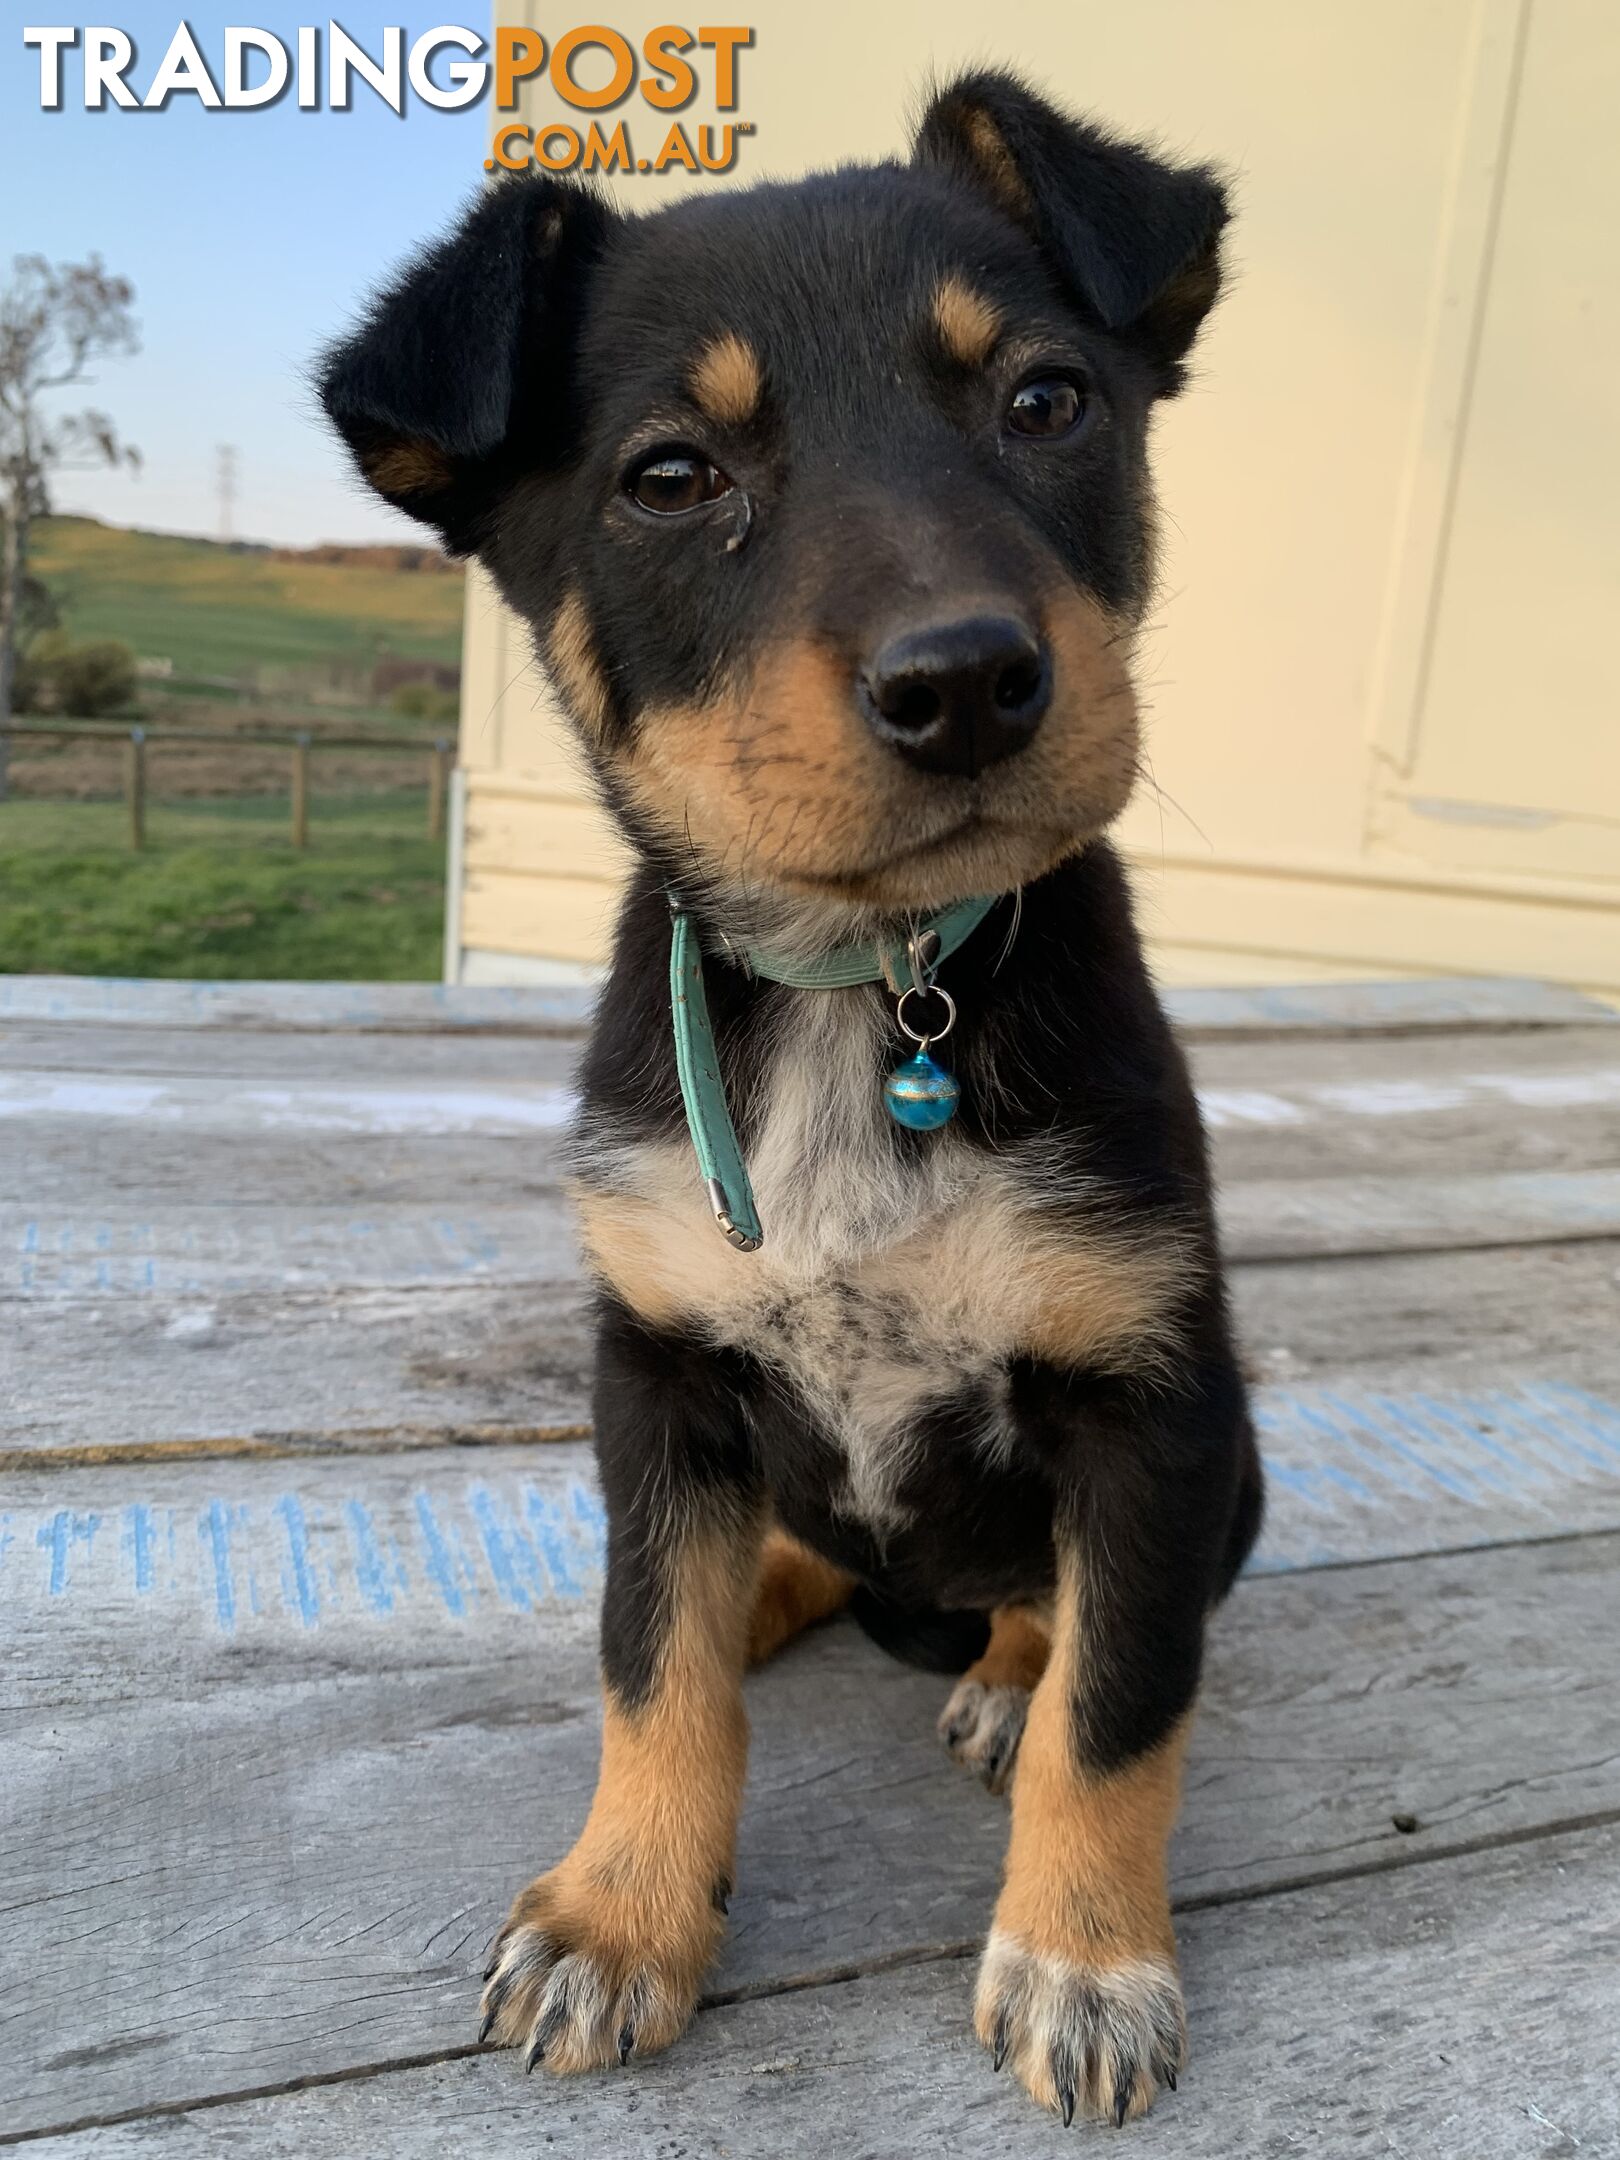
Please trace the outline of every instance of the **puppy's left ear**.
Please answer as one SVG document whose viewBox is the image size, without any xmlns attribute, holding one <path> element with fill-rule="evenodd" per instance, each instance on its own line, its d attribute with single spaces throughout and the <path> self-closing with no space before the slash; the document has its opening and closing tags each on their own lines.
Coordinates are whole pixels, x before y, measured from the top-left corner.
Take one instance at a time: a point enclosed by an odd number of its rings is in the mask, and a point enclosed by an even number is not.
<svg viewBox="0 0 1620 2160">
<path fill-rule="evenodd" d="M 1051 106 L 1008 72 L 986 71 L 963 76 L 935 97 L 923 117 L 914 146 L 915 163 L 944 170 L 986 196 L 1027 230 L 1086 311 L 1140 349 L 1155 367 L 1158 395 L 1173 395 L 1183 382 L 1183 360 L 1220 288 L 1219 243 L 1228 214 L 1225 188 L 1209 168 L 1173 166 Z"/>
<path fill-rule="evenodd" d="M 398 508 L 438 529 L 455 553 L 476 548 L 503 493 L 521 474 L 566 456 L 575 427 L 572 355 L 586 283 L 617 219 L 603 199 L 575 182 L 531 172 L 484 189 L 449 236 L 424 252 L 377 298 L 354 334 L 326 351 L 316 381 L 322 403 L 369 484 Z"/>
</svg>

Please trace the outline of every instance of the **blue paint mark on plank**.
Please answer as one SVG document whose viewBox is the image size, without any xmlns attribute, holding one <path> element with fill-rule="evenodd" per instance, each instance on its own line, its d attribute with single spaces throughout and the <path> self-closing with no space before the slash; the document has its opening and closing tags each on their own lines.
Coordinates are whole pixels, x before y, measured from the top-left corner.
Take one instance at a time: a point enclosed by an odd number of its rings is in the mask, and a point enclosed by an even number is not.
<svg viewBox="0 0 1620 2160">
<path fill-rule="evenodd" d="M 282 1575 L 283 1596 L 290 1609 L 296 1611 L 305 1627 L 314 1627 L 319 1620 L 320 1602 L 311 1556 L 308 1526 L 302 1504 L 296 1493 L 281 1495 L 274 1504 L 273 1511 L 282 1525 L 287 1549 Z"/>
<path fill-rule="evenodd" d="M 231 1550 L 231 1533 L 233 1512 L 222 1499 L 215 1498 L 209 1505 L 198 1525 L 199 1538 L 205 1545 L 212 1564 L 216 1620 L 220 1628 L 227 1633 L 235 1631 L 236 1597 Z"/>
<path fill-rule="evenodd" d="M 1457 1431 L 1431 1420 L 1414 1401 L 1376 1393 L 1365 1398 L 1367 1414 L 1377 1428 L 1392 1435 L 1392 1443 L 1404 1451 L 1407 1458 L 1427 1461 L 1432 1475 L 1451 1477 L 1451 1488 L 1457 1497 L 1477 1499 L 1481 1496 L 1469 1488 L 1476 1483 L 1489 1491 L 1504 1492 L 1504 1486 L 1494 1466 L 1472 1445 L 1462 1446 Z"/>
<path fill-rule="evenodd" d="M 1578 1435 L 1580 1426 L 1545 1410 L 1532 1395 L 1512 1402 L 1493 1397 L 1496 1425 L 1509 1437 L 1530 1448 L 1562 1482 L 1582 1475 L 1585 1467 L 1608 1473 L 1612 1467 L 1604 1454 L 1586 1445 Z"/>
<path fill-rule="evenodd" d="M 47 1589 L 52 1597 L 60 1597 L 68 1589 L 70 1552 L 74 1544 L 82 1543 L 89 1549 L 102 1519 L 94 1513 L 80 1515 L 71 1510 L 63 1509 L 56 1512 L 36 1530 L 36 1544 L 51 1555 Z"/>
<path fill-rule="evenodd" d="M 438 1522 L 431 1499 L 425 1490 L 418 1490 L 414 1496 L 414 1507 L 423 1545 L 427 1575 L 438 1590 L 447 1611 L 454 1617 L 462 1617 L 466 1610 L 466 1599 L 456 1578 L 456 1571 L 449 1545 Z"/>
<path fill-rule="evenodd" d="M 344 1513 L 352 1546 L 355 1581 L 364 1602 L 371 1611 L 385 1615 L 392 1612 L 394 1605 L 394 1582 L 404 1588 L 404 1579 L 397 1553 L 393 1552 L 393 1569 L 389 1567 L 369 1509 L 360 1499 L 350 1498 L 344 1502 Z"/>
<path fill-rule="evenodd" d="M 155 1533 L 153 1511 L 149 1505 L 137 1503 L 125 1509 L 125 1524 L 122 1545 L 130 1560 L 134 1587 L 138 1595 L 149 1595 L 153 1590 Z"/>
<path fill-rule="evenodd" d="M 1532 1401 L 1545 1406 L 1551 1417 L 1567 1424 L 1571 1421 L 1608 1456 L 1620 1461 L 1620 1411 L 1583 1390 L 1566 1385 L 1536 1384 L 1524 1390 Z"/>
<path fill-rule="evenodd" d="M 523 1488 L 524 1514 L 544 1561 L 554 1595 L 563 1598 L 578 1598 L 585 1592 L 578 1568 L 578 1544 L 576 1527 L 568 1521 L 559 1502 L 530 1484 Z"/>
<path fill-rule="evenodd" d="M 525 1611 L 544 1599 L 540 1566 L 534 1543 L 504 1501 L 486 1485 L 475 1485 L 468 1488 L 468 1502 L 482 1541 L 491 1576 L 503 1601 Z"/>
<path fill-rule="evenodd" d="M 1515 1451 L 1500 1440 L 1492 1412 L 1484 1399 L 1461 1398 L 1454 1404 L 1445 1403 L 1425 1393 L 1412 1397 L 1432 1426 L 1449 1431 L 1502 1468 L 1498 1489 L 1539 1506 L 1541 1491 L 1550 1483 L 1546 1466 Z"/>
<path fill-rule="evenodd" d="M 1453 1498 L 1470 1501 L 1477 1497 L 1467 1480 L 1457 1478 L 1435 1461 L 1431 1455 L 1426 1456 L 1397 1433 L 1392 1433 L 1364 1410 L 1335 1394 L 1324 1393 L 1321 1398 L 1324 1405 L 1344 1419 L 1357 1424 L 1421 1475 L 1425 1475 Z"/>
</svg>

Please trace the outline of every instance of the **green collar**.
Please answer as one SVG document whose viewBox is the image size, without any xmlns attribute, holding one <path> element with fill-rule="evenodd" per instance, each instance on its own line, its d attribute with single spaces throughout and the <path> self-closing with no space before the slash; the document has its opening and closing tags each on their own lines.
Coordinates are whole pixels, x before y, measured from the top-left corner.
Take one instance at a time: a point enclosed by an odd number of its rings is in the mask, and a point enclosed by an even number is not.
<svg viewBox="0 0 1620 2160">
<path fill-rule="evenodd" d="M 911 936 L 886 946 L 870 942 L 837 946 L 815 959 L 799 960 L 754 947 L 744 948 L 744 962 L 753 975 L 792 987 L 830 989 L 883 980 L 896 995 L 914 982 L 911 955 L 914 944 L 924 957 L 928 973 L 961 946 L 979 926 L 996 903 L 995 896 L 970 898 L 930 916 Z"/>
<path fill-rule="evenodd" d="M 730 1243 L 743 1253 L 757 1251 L 763 1242 L 763 1230 L 727 1103 L 707 1002 L 697 922 L 673 894 L 670 982 L 677 1073 L 689 1131 L 716 1222 Z M 795 988 L 836 989 L 883 980 L 895 994 L 926 984 L 939 964 L 964 943 L 995 906 L 995 895 L 965 900 L 928 918 L 911 937 L 887 946 L 867 942 L 836 947 L 816 959 L 798 961 L 750 947 L 742 957 L 753 975 Z"/>
</svg>

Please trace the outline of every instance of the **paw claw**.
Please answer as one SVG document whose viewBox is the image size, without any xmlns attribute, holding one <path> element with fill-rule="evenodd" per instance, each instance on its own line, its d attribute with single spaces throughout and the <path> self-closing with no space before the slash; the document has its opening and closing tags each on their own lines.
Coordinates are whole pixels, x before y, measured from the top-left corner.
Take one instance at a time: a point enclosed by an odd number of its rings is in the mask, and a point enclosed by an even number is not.
<svg viewBox="0 0 1620 2160">
<path fill-rule="evenodd" d="M 632 2055 L 652 2055 L 679 2036 L 695 2004 L 699 1983 L 724 1925 L 710 1893 L 730 1886 L 722 1875 L 688 1885 L 686 1901 L 678 1910 L 684 1927 L 651 1944 L 646 1940 L 645 1895 L 617 1895 L 604 1889 L 592 1867 L 567 1864 L 523 1891 L 503 1932 L 493 1977 L 486 1987 L 480 2039 L 527 2049 L 523 2066 L 530 2074 L 539 2063 L 555 2075 L 626 2064 Z"/>
<path fill-rule="evenodd" d="M 1120 2126 L 1150 2105 L 1157 2082 L 1173 2088 L 1185 2045 L 1181 1996 L 1172 1963 L 1161 1955 L 1104 1958 L 1032 1953 L 1014 1935 L 993 1931 L 980 1972 L 974 2023 L 998 2070 L 1008 2060 L 1036 2102 L 1060 2114 L 1066 2127 L 1082 2112 Z"/>
</svg>

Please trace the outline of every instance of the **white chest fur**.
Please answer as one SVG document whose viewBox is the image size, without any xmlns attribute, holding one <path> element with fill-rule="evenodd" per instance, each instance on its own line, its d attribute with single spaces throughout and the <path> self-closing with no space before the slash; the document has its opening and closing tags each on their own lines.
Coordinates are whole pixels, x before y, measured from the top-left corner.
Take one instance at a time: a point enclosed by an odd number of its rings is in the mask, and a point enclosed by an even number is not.
<svg viewBox="0 0 1620 2160">
<path fill-rule="evenodd" d="M 909 1146 L 887 1116 L 876 1077 L 891 1030 L 886 1003 L 874 992 L 796 992 L 776 1041 L 765 1048 L 764 1105 L 748 1164 L 766 1240 L 757 1254 L 735 1253 L 713 1226 L 691 1149 L 682 1142 L 593 1149 L 578 1193 L 585 1241 L 596 1269 L 650 1323 L 692 1326 L 773 1366 L 788 1380 L 847 1459 L 842 1506 L 878 1530 L 901 1522 L 894 1495 L 915 1454 L 921 1412 L 950 1397 L 972 1401 L 980 1421 L 971 1441 L 993 1457 L 1010 1442 L 1003 1406 L 1007 1363 L 1016 1352 L 1139 1362 L 1163 1333 L 1178 1263 L 1172 1246 L 1120 1233 L 1103 1196 L 1048 1173 L 1034 1157 L 999 1157 L 969 1146 L 948 1127 Z"/>
</svg>

